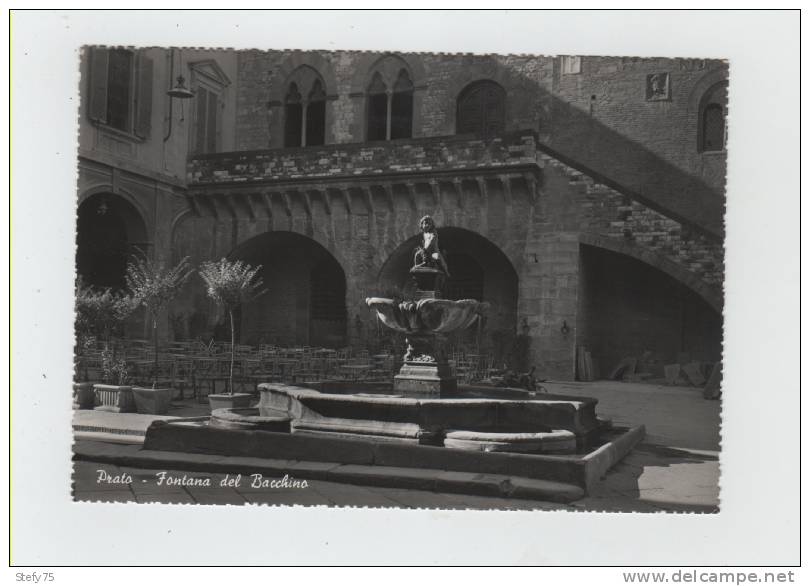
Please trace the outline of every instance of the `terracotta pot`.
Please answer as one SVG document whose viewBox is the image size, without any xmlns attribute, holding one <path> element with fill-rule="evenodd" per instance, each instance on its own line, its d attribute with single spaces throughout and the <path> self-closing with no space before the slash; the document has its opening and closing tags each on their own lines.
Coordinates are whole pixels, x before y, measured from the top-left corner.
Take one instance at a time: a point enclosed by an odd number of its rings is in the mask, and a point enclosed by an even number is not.
<svg viewBox="0 0 810 586">
<path fill-rule="evenodd" d="M 211 410 L 212 412 L 216 409 L 233 409 L 248 408 L 252 399 L 252 395 L 245 393 L 235 393 L 233 394 L 209 394 L 208 397 Z"/>
<path fill-rule="evenodd" d="M 82 382 L 80 383 L 74 383 L 73 388 L 74 404 L 76 409 L 94 409 L 96 398 L 94 388 L 94 383 L 88 382 Z"/>
<path fill-rule="evenodd" d="M 169 388 L 133 387 L 132 392 L 134 397 L 136 408 L 138 413 L 147 414 L 167 414 L 169 409 L 172 397 L 175 389 Z"/>
<path fill-rule="evenodd" d="M 131 386 L 127 386 L 100 384 L 95 384 L 94 389 L 96 404 L 95 410 L 125 413 L 123 412 L 135 412 L 135 404 Z"/>
</svg>

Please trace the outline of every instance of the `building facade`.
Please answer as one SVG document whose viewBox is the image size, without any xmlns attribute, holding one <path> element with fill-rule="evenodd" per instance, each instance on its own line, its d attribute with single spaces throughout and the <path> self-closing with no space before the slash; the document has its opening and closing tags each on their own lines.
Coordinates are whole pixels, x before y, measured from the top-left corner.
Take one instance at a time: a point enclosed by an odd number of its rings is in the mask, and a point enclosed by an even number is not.
<svg viewBox="0 0 810 586">
<path fill-rule="evenodd" d="M 98 285 L 118 286 L 127 252 L 139 245 L 166 262 L 188 256 L 196 263 L 225 256 L 260 264 L 269 293 L 241 310 L 240 339 L 245 343 L 340 346 L 385 346 L 384 334 L 363 301 L 370 296 L 408 294 L 407 274 L 422 215 L 434 216 L 451 273 L 447 296 L 488 300 L 493 307 L 485 322 L 464 340 L 519 368 L 535 365 L 543 377 L 575 378 L 578 348 L 587 348 L 603 375 L 625 356 L 647 356 L 650 363 L 721 360 L 722 338 L 723 225 L 728 68 L 725 62 L 688 59 L 382 54 L 363 52 L 93 50 L 82 57 L 83 105 L 81 124 L 77 271 Z M 165 337 L 185 338 L 217 336 L 221 319 L 207 300 L 201 282 L 193 282 L 166 316 Z M 181 72 L 195 96 L 183 101 L 166 96 Z M 151 93 L 151 109 L 141 97 Z"/>
</svg>

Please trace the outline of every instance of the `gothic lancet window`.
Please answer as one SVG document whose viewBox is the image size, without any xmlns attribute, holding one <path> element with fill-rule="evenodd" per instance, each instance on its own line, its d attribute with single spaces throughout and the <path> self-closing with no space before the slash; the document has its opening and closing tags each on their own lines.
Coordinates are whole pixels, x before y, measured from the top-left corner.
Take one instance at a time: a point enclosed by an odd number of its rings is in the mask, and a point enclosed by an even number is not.
<svg viewBox="0 0 810 586">
<path fill-rule="evenodd" d="M 404 68 L 399 73 L 397 80 L 393 88 L 393 93 L 391 99 L 391 114 L 390 133 L 391 139 L 407 138 L 411 138 L 412 134 L 413 100 L 413 84 Z"/>
<path fill-rule="evenodd" d="M 325 144 L 326 124 L 326 102 L 327 98 L 326 89 L 322 79 L 314 70 L 308 67 L 301 67 L 289 79 L 287 90 L 284 101 L 284 147 L 295 147 L 316 146 Z"/>
<path fill-rule="evenodd" d="M 315 146 L 324 144 L 325 134 L 325 123 L 326 95 L 322 83 L 316 79 L 308 96 L 308 102 L 306 106 L 306 121 L 305 136 L 306 146 Z"/>
<path fill-rule="evenodd" d="M 368 113 L 367 136 L 369 141 L 385 140 L 387 136 L 387 116 L 388 96 L 387 89 L 380 73 L 375 73 L 368 89 Z"/>
<path fill-rule="evenodd" d="M 285 98 L 285 147 L 298 147 L 302 146 L 302 135 L 301 131 L 303 120 L 303 108 L 301 95 L 296 84 L 291 83 L 287 94 Z"/>
<path fill-rule="evenodd" d="M 395 79 L 391 80 L 391 84 L 386 84 L 381 71 L 376 71 L 373 75 L 367 91 L 367 139 L 371 141 L 380 140 L 392 140 L 404 138 L 411 138 L 413 121 L 413 96 L 414 86 L 408 73 L 404 68 L 399 70 Z"/>
</svg>

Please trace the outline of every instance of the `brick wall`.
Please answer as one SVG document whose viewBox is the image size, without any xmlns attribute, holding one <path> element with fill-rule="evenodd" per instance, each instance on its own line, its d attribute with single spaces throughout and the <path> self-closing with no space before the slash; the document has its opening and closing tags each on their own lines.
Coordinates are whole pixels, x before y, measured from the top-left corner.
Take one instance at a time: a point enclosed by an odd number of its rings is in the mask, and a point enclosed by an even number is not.
<svg viewBox="0 0 810 586">
<path fill-rule="evenodd" d="M 573 158 L 599 176 L 656 209 L 718 237 L 723 233 L 723 193 L 725 182 L 725 153 L 699 153 L 697 148 L 698 104 L 711 85 L 727 77 L 727 64 L 717 60 L 583 57 L 581 74 L 566 75 L 560 72 L 560 59 L 551 57 L 407 54 L 415 82 L 413 131 L 415 138 L 455 134 L 456 99 L 467 83 L 488 78 L 501 84 L 507 91 L 507 130 L 529 128 L 540 132 L 541 139 L 564 157 Z M 326 143 L 353 143 L 365 141 L 365 84 L 377 55 L 357 52 L 292 53 L 248 51 L 239 53 L 239 105 L 236 119 L 237 151 L 282 147 L 283 85 L 291 67 L 301 64 L 314 64 L 328 82 Z M 646 95 L 647 76 L 654 73 L 669 73 L 669 98 L 650 102 Z"/>
<path fill-rule="evenodd" d="M 523 133 L 515 133 L 487 142 L 467 137 L 452 136 L 398 141 L 390 143 L 358 143 L 335 146 L 265 150 L 199 156 L 189 160 L 188 181 L 192 184 L 221 183 L 246 183 L 321 178 L 358 177 L 391 173 L 408 173 L 486 169 L 536 162 L 534 137 Z"/>
<path fill-rule="evenodd" d="M 569 179 L 569 183 L 577 189 L 580 202 L 580 229 L 585 232 L 603 235 L 617 240 L 635 243 L 669 260 L 697 276 L 708 285 L 719 290 L 722 286 L 724 271 L 724 250 L 721 242 L 694 229 L 688 224 L 676 220 L 650 208 L 642 203 L 622 194 L 591 177 L 566 165 L 547 154 L 542 154 L 538 157 L 548 167 L 554 167 L 563 171 Z"/>
</svg>

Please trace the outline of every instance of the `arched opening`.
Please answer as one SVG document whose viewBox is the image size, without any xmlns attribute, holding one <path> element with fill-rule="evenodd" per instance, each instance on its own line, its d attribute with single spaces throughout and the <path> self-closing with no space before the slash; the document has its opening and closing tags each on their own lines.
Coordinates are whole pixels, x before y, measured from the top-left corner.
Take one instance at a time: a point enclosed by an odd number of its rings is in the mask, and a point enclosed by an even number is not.
<svg viewBox="0 0 810 586">
<path fill-rule="evenodd" d="M 699 108 L 698 141 L 698 151 L 703 152 L 716 152 L 725 150 L 727 125 L 726 118 L 728 83 L 724 81 L 714 85 L 708 89 L 701 99 Z"/>
<path fill-rule="evenodd" d="M 302 98 L 296 83 L 291 83 L 285 99 L 285 147 L 298 147 L 302 146 L 302 139 L 303 109 Z"/>
<path fill-rule="evenodd" d="M 457 103 L 456 134 L 473 134 L 487 139 L 502 133 L 505 129 L 506 111 L 506 91 L 497 83 L 490 80 L 482 80 L 470 84 L 463 89 L 458 98 Z"/>
<path fill-rule="evenodd" d="M 139 250 L 147 251 L 149 244 L 144 220 L 133 205 L 118 195 L 103 193 L 90 196 L 80 204 L 78 209 L 76 266 L 78 274 L 86 284 L 101 288 L 123 289 L 125 285 L 125 277 L 127 264 L 131 256 Z"/>
<path fill-rule="evenodd" d="M 447 260 L 450 277 L 445 286 L 444 296 L 453 299 L 473 298 L 490 303 L 490 310 L 480 328 L 472 327 L 456 335 L 451 342 L 490 356 L 500 365 L 504 362 L 512 363 L 517 323 L 518 276 L 511 262 L 498 246 L 479 234 L 462 228 L 444 227 L 438 229 L 441 250 Z M 379 296 L 400 296 L 407 299 L 412 296 L 414 288 L 410 278 L 409 271 L 413 264 L 414 251 L 419 242 L 420 235 L 414 235 L 395 249 L 383 266 L 378 277 Z"/>
<path fill-rule="evenodd" d="M 381 140 L 385 140 L 387 135 L 387 89 L 381 75 L 377 71 L 374 75 L 368 88 L 367 111 L 367 140 L 372 141 Z"/>
<path fill-rule="evenodd" d="M 301 345 L 340 347 L 346 345 L 346 284 L 345 273 L 336 259 L 322 246 L 313 240 L 292 232 L 269 232 L 244 242 L 230 254 L 229 258 L 242 260 L 252 265 L 262 265 L 260 275 L 268 292 L 241 308 L 239 338 L 242 343 L 250 344 L 271 343 L 290 346 Z"/>
<path fill-rule="evenodd" d="M 326 86 L 319 73 L 309 66 L 300 66 L 287 79 L 285 84 L 286 90 L 284 101 L 284 147 L 290 147 L 319 146 L 325 144 L 326 118 Z"/>
<path fill-rule="evenodd" d="M 325 134 L 326 96 L 323 85 L 319 79 L 315 81 L 308 97 L 307 115 L 306 124 L 306 146 L 319 146 L 324 144 L 325 140 Z"/>
<path fill-rule="evenodd" d="M 629 256 L 594 246 L 580 245 L 579 317 L 577 327 L 577 345 L 586 347 L 590 351 L 599 375 L 604 378 L 624 357 L 634 357 L 639 360 L 638 371 L 648 372 L 653 378 L 663 377 L 665 364 L 692 362 L 720 362 L 722 351 L 722 315 L 693 290 L 663 271 Z"/>
<path fill-rule="evenodd" d="M 414 85 L 410 73 L 398 57 L 388 56 L 376 64 L 366 89 L 367 98 L 366 105 L 366 134 L 369 141 L 412 138 L 413 114 L 413 99 Z"/>
</svg>

